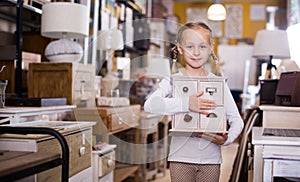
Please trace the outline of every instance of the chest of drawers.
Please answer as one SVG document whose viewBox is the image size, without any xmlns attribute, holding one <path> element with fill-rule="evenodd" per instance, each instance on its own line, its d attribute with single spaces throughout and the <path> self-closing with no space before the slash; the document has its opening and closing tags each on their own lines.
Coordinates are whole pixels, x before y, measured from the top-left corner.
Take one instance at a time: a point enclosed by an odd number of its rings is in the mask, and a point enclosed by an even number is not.
<svg viewBox="0 0 300 182">
<path fill-rule="evenodd" d="M 173 90 L 173 97 L 181 99 L 184 102 L 189 99 L 190 96 L 198 92 L 203 91 L 204 93 L 199 97 L 206 99 L 212 100 L 216 103 L 216 108 L 212 110 L 208 110 L 209 114 L 207 115 L 200 114 L 192 111 L 184 113 L 174 114 L 172 121 L 172 127 L 171 131 L 194 132 L 222 132 L 226 131 L 226 118 L 224 104 L 224 87 L 225 79 L 220 77 L 201 77 L 179 76 L 172 76 Z"/>
<path fill-rule="evenodd" d="M 92 175 L 91 163 L 92 157 L 91 155 L 92 151 L 91 143 L 92 137 L 92 125 L 95 123 L 89 122 L 71 122 L 49 121 L 50 122 L 42 121 L 34 121 L 32 122 L 27 122 L 23 123 L 11 124 L 11 126 L 29 126 L 50 127 L 54 128 L 58 130 L 63 134 L 67 141 L 69 148 L 70 153 L 69 154 L 70 158 L 69 163 L 69 173 L 70 181 L 75 181 L 79 179 L 90 179 Z M 35 135 L 31 134 L 25 135 L 8 134 L 0 135 L 0 142 L 1 150 L 19 151 L 36 152 L 54 152 L 60 153 L 60 146 L 57 140 L 52 137 L 45 135 Z M 61 179 L 61 172 L 60 166 L 37 174 L 33 176 L 28 177 L 27 180 L 34 181 L 43 181 L 47 182 L 58 181 Z"/>
</svg>

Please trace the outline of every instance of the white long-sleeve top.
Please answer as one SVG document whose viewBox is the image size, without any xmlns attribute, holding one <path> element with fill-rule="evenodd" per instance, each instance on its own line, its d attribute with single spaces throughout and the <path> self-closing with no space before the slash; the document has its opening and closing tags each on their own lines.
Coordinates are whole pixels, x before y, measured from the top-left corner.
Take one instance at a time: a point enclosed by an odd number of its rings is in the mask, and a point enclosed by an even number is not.
<svg viewBox="0 0 300 182">
<path fill-rule="evenodd" d="M 176 136 L 172 136 L 172 138 L 170 146 L 170 150 L 168 158 L 169 161 L 173 161 L 189 163 L 204 164 L 220 164 L 222 161 L 221 150 L 221 146 L 204 139 L 196 137 Z M 144 111 L 147 112 L 167 115 L 171 115 L 176 113 L 185 112 L 189 112 L 189 103 L 188 99 L 183 101 L 181 98 L 172 98 L 172 86 L 170 80 L 164 78 L 159 84 L 158 88 L 149 96 L 144 105 Z M 227 84 L 225 84 L 224 101 L 225 107 L 226 117 L 229 127 L 228 134 L 228 138 L 223 145 L 229 145 L 238 137 L 241 132 L 243 128 L 244 124 Z M 208 77 L 217 77 L 213 74 L 209 73 Z M 183 75 L 180 71 L 177 75 Z"/>
</svg>

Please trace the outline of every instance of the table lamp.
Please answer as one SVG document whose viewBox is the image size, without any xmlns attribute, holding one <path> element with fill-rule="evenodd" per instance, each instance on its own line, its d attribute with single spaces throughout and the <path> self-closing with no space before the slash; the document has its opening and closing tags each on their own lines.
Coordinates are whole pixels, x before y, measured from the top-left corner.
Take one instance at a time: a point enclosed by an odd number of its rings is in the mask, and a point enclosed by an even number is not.
<svg viewBox="0 0 300 182">
<path fill-rule="evenodd" d="M 89 14 L 87 6 L 80 4 L 76 3 L 64 2 L 55 2 L 46 4 L 42 7 L 41 30 L 41 35 L 50 38 L 58 39 L 60 40 L 53 41 L 48 44 L 45 50 L 45 56 L 52 62 L 77 62 L 82 58 L 83 54 L 83 49 L 81 45 L 73 40 L 71 39 L 79 38 L 83 38 L 88 36 L 89 23 Z"/>
<path fill-rule="evenodd" d="M 226 19 L 226 10 L 224 6 L 222 5 L 220 0 L 215 0 L 214 4 L 212 4 L 209 8 L 207 12 L 207 18 L 210 20 L 217 21 L 221 21 Z"/>
<path fill-rule="evenodd" d="M 254 44 L 253 53 L 253 57 L 261 59 L 267 59 L 268 61 L 267 70 L 265 75 L 265 79 L 269 79 L 272 78 L 272 68 L 277 69 L 275 65 L 272 64 L 272 60 L 273 58 L 278 59 L 286 59 L 290 58 L 289 44 L 288 43 L 287 32 L 283 30 L 259 30 L 256 35 L 256 38 Z"/>
<path fill-rule="evenodd" d="M 98 45 L 98 49 L 104 51 L 105 51 L 105 59 L 107 62 L 107 72 L 102 81 L 103 86 L 107 92 L 108 91 L 115 89 L 118 85 L 118 78 L 117 73 L 113 73 L 113 63 L 112 58 L 115 56 L 113 55 L 115 50 L 122 50 L 124 47 L 123 35 L 122 31 L 116 28 L 111 29 L 103 30 L 102 30 L 98 32 L 98 40 L 97 38 Z"/>
</svg>

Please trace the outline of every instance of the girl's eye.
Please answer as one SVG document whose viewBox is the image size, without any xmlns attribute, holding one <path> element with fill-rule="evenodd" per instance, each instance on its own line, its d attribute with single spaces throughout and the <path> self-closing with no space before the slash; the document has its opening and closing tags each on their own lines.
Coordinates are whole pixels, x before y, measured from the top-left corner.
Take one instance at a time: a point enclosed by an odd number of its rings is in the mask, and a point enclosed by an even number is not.
<svg viewBox="0 0 300 182">
<path fill-rule="evenodd" d="M 200 47 L 201 49 L 205 49 L 207 47 L 205 45 L 201 45 Z"/>
<path fill-rule="evenodd" d="M 193 46 L 189 45 L 187 45 L 186 48 L 189 49 L 193 48 Z"/>
</svg>

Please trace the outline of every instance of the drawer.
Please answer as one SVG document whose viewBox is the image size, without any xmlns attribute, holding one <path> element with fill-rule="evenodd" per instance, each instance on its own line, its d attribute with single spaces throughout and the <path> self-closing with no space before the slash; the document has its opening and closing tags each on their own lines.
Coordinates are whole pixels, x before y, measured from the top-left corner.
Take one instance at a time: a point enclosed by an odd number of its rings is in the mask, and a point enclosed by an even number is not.
<svg viewBox="0 0 300 182">
<path fill-rule="evenodd" d="M 134 113 L 127 113 L 123 112 L 125 113 L 115 113 L 108 116 L 107 128 L 111 131 L 113 131 L 117 130 L 134 126 L 138 124 L 138 121 L 139 117 Z"/>
<path fill-rule="evenodd" d="M 159 127 L 157 126 L 160 121 L 162 121 L 163 117 L 163 115 L 161 116 L 157 116 L 145 118 L 146 117 L 141 117 L 140 122 L 140 129 L 149 129 L 155 128 Z"/>
<path fill-rule="evenodd" d="M 80 91 L 83 86 L 85 90 L 92 91 L 94 90 L 94 84 L 93 86 L 94 81 L 95 80 L 93 80 L 95 76 L 92 74 L 94 73 L 89 70 L 78 70 L 74 75 L 74 86 L 73 90 L 76 91 Z"/>
<path fill-rule="evenodd" d="M 188 97 L 193 94 L 197 93 L 197 80 L 193 80 L 189 81 L 185 80 L 175 80 L 174 83 L 174 97 Z"/>
<path fill-rule="evenodd" d="M 110 131 L 112 131 L 130 127 L 137 126 L 139 123 L 141 109 L 141 105 L 129 105 L 131 106 L 113 107 L 98 107 L 98 113 L 99 113 L 104 124 L 108 129 Z"/>
<path fill-rule="evenodd" d="M 190 113 L 185 113 L 175 114 L 174 117 L 174 122 L 172 124 L 172 128 L 179 129 L 196 129 L 198 128 L 199 114 L 195 112 L 188 112 Z"/>
<path fill-rule="evenodd" d="M 200 114 L 201 119 L 200 120 L 199 124 L 199 128 L 203 129 L 207 131 L 226 131 L 226 123 L 225 108 L 223 107 L 217 107 L 213 110 L 211 110 L 209 115 L 206 115 Z"/>
<path fill-rule="evenodd" d="M 91 129 L 87 130 L 85 130 L 81 132 L 73 133 L 65 136 L 66 139 L 68 144 L 70 153 L 69 154 L 69 177 L 73 176 L 83 170 L 87 168 L 91 167 L 91 140 L 90 142 L 91 134 Z M 58 167 L 54 168 L 38 174 L 37 177 L 38 181 L 58 181 L 61 177 L 61 167 Z M 60 152 L 60 146 L 57 140 L 51 139 L 52 140 L 47 140 L 39 142 L 37 144 L 38 151 Z"/>
<path fill-rule="evenodd" d="M 224 91 L 223 86 L 223 82 L 205 82 L 199 81 L 199 86 L 198 90 L 201 91 L 201 90 L 205 92 L 204 93 L 201 97 L 206 99 L 213 100 L 214 100 L 217 105 L 222 105 L 224 104 L 223 97 L 223 93 Z"/>
<path fill-rule="evenodd" d="M 99 172 L 98 170 L 99 177 L 101 177 L 105 175 L 114 170 L 115 166 L 115 151 L 113 151 L 111 152 L 99 157 Z"/>
</svg>

